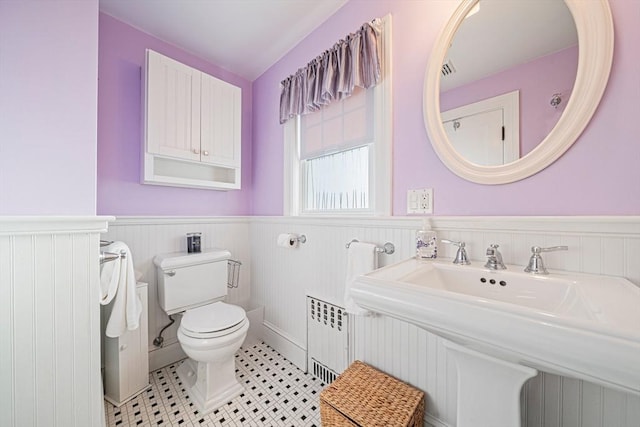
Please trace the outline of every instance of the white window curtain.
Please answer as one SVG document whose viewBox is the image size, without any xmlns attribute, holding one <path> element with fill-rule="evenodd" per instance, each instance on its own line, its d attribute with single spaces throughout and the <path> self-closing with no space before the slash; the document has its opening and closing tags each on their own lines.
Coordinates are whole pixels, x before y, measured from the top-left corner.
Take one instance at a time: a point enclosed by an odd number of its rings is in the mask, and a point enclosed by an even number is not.
<svg viewBox="0 0 640 427">
<path fill-rule="evenodd" d="M 280 105 L 280 124 L 296 116 L 316 111 L 335 100 L 341 100 L 351 95 L 355 87 L 368 88 L 377 84 L 381 78 L 381 68 L 379 39 L 381 35 L 382 21 L 377 18 L 370 22 L 363 24 L 359 30 L 354 33 L 348 35 L 322 54 L 282 82 Z"/>
<path fill-rule="evenodd" d="M 370 208 L 369 175 L 369 145 L 324 156 L 303 162 L 303 182 L 305 198 L 302 202 L 303 212 L 359 210 Z"/>
</svg>

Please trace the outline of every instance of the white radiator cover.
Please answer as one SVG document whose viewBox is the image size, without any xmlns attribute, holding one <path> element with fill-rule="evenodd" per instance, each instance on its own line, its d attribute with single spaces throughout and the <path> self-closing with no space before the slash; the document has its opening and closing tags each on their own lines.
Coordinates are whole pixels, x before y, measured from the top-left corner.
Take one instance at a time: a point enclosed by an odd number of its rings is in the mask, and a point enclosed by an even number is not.
<svg viewBox="0 0 640 427">
<path fill-rule="evenodd" d="M 343 308 L 311 296 L 307 296 L 307 360 L 308 372 L 319 378 L 326 383 L 331 382 L 348 367 L 349 361 L 348 318 Z"/>
</svg>

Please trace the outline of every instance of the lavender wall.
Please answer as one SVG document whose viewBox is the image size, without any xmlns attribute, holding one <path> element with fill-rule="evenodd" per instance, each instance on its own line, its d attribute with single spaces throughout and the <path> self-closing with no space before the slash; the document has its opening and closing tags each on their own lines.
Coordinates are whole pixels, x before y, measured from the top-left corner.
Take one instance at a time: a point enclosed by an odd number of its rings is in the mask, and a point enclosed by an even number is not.
<svg viewBox="0 0 640 427">
<path fill-rule="evenodd" d="M 0 215 L 94 215 L 96 211 L 96 144 L 98 1 L 60 1 L 55 2 L 27 1 L 0 1 Z"/>
<path fill-rule="evenodd" d="M 590 124 L 572 148 L 552 165 L 534 176 L 512 184 L 489 186 L 471 183 L 456 176 L 442 165 L 431 146 L 423 124 L 422 95 L 424 73 L 432 46 L 439 32 L 459 2 L 453 1 L 351 0 L 330 19 L 254 82 L 253 143 L 253 213 L 257 215 L 281 215 L 283 198 L 282 128 L 278 123 L 278 83 L 323 50 L 367 20 L 390 13 L 393 17 L 393 124 L 394 134 L 393 215 L 405 215 L 407 189 L 429 187 L 434 189 L 434 214 L 439 215 L 593 215 L 640 214 L 640 146 L 637 142 L 640 134 L 640 58 L 637 52 L 637 43 L 640 38 L 640 3 L 636 0 L 610 0 L 614 21 L 616 39 L 613 69 L 605 95 Z"/>
<path fill-rule="evenodd" d="M 514 67 L 468 84 L 452 89 L 441 94 L 440 103 L 441 111 L 445 111 L 499 95 L 518 90 L 520 102 L 520 157 L 526 155 L 542 141 L 556 124 L 563 112 L 575 80 L 578 60 L 578 47 L 574 46 L 560 51 Z M 551 107 L 550 100 L 554 93 L 563 93 L 563 102 L 556 108 Z"/>
<path fill-rule="evenodd" d="M 98 191 L 97 214 L 112 215 L 245 215 L 251 212 L 252 165 L 251 152 L 251 126 L 252 96 L 251 83 L 244 79 L 125 24 L 101 12 L 99 19 L 98 118 Z M 223 191 L 144 185 L 140 184 L 140 158 L 142 139 L 141 68 L 144 64 L 146 48 L 149 48 L 242 88 L 242 190 Z M 224 42 L 212 40 L 212 43 Z"/>
</svg>

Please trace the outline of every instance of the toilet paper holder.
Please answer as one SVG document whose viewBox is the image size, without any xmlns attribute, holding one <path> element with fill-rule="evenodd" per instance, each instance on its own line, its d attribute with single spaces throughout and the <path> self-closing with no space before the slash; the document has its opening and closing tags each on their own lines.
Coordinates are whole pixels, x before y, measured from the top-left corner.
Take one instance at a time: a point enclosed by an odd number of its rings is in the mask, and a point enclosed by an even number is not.
<svg viewBox="0 0 640 427">
<path fill-rule="evenodd" d="M 302 243 L 306 243 L 307 239 L 304 234 L 288 233 L 278 234 L 277 241 L 277 245 L 282 247 L 289 248 L 296 248 Z"/>
</svg>

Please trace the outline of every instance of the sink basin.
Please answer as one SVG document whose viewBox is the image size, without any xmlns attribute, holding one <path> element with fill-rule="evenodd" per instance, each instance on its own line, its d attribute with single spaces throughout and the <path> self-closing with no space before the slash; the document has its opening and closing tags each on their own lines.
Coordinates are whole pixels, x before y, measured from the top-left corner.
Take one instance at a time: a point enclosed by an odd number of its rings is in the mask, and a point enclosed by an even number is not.
<svg viewBox="0 0 640 427">
<path fill-rule="evenodd" d="M 465 266 L 454 265 L 448 260 L 425 261 L 410 259 L 358 277 L 352 289 L 353 300 L 363 308 L 409 322 L 428 330 L 464 348 L 501 361 L 589 381 L 626 392 L 640 394 L 640 288 L 623 278 L 553 271 L 547 277 L 524 273 L 522 266 L 507 265 L 507 270 L 493 271 L 486 269 L 480 264 Z"/>
<path fill-rule="evenodd" d="M 576 300 L 576 292 L 572 285 L 573 281 L 563 278 L 536 276 L 524 276 L 519 273 L 486 271 L 476 268 L 464 268 L 451 264 L 431 263 L 423 264 L 404 277 L 400 277 L 399 281 L 425 287 L 487 300 L 512 304 L 524 307 L 557 313 L 572 305 Z"/>
</svg>

